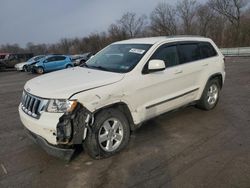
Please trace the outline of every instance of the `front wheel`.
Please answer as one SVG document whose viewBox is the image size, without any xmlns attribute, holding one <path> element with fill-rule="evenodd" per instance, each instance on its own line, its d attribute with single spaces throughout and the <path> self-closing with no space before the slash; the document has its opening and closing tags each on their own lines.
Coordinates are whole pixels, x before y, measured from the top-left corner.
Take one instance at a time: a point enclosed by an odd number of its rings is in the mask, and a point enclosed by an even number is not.
<svg viewBox="0 0 250 188">
<path fill-rule="evenodd" d="M 92 126 L 92 132 L 89 132 L 84 142 L 84 147 L 87 152 L 91 157 L 95 159 L 99 159 L 109 157 L 113 155 L 123 149 L 128 143 L 130 136 L 130 129 L 128 121 L 124 114 L 120 111 L 116 109 L 106 109 L 97 114 L 96 119 L 95 117 L 95 122 Z"/>
<path fill-rule="evenodd" d="M 211 79 L 213 80 L 209 80 L 205 87 L 202 95 L 200 100 L 198 101 L 197 106 L 198 107 L 204 110 L 210 110 L 214 108 L 217 104 L 219 99 L 220 91 L 220 86 L 218 80 L 219 79 Z"/>
<path fill-rule="evenodd" d="M 38 67 L 36 71 L 38 74 L 43 74 L 44 72 L 44 71 L 43 67 Z"/>
<path fill-rule="evenodd" d="M 23 71 L 26 72 L 28 72 L 27 67 L 25 64 L 23 67 Z"/>
</svg>

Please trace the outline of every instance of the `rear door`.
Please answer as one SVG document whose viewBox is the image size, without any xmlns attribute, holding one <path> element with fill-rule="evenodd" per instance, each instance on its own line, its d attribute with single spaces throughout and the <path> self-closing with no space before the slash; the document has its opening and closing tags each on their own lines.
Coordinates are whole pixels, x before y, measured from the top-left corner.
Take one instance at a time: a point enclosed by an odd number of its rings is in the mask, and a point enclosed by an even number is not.
<svg viewBox="0 0 250 188">
<path fill-rule="evenodd" d="M 62 69 L 64 69 L 66 65 L 66 57 L 64 56 L 57 56 L 56 59 L 56 63 L 55 61 L 56 65 L 56 68 L 57 70 Z"/>
<path fill-rule="evenodd" d="M 182 78 L 183 82 L 181 83 L 182 87 L 181 92 L 184 93 L 195 90 L 197 90 L 197 92 L 194 92 L 194 99 L 198 91 L 200 88 L 200 79 L 204 70 L 205 63 L 204 65 L 204 63 L 201 59 L 199 44 L 198 42 L 184 42 L 177 45 L 178 50 L 179 60 L 178 73 L 182 75 Z"/>
<path fill-rule="evenodd" d="M 44 61 L 44 69 L 47 71 L 52 71 L 56 69 L 56 56 L 51 56 L 53 57 L 50 57 L 45 60 Z"/>
</svg>

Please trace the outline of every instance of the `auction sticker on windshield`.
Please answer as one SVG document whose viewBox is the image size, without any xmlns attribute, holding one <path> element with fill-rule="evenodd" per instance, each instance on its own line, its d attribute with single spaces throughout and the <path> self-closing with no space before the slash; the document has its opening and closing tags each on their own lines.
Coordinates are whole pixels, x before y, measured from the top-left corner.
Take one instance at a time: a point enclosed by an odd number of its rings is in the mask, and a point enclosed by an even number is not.
<svg viewBox="0 0 250 188">
<path fill-rule="evenodd" d="M 129 52 L 138 54 L 142 54 L 146 51 L 145 50 L 132 48 Z"/>
</svg>

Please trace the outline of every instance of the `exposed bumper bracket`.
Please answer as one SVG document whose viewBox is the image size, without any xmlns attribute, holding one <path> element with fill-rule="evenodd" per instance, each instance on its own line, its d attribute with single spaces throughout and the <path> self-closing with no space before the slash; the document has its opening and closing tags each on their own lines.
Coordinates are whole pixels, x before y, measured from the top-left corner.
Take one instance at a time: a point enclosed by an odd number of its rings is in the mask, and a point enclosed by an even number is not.
<svg viewBox="0 0 250 188">
<path fill-rule="evenodd" d="M 36 143 L 42 147 L 47 153 L 56 157 L 69 161 L 72 157 L 74 153 L 75 149 L 69 148 L 61 148 L 54 146 L 50 144 L 44 139 L 40 136 L 33 133 L 26 129 L 25 130 L 26 134 Z"/>
</svg>

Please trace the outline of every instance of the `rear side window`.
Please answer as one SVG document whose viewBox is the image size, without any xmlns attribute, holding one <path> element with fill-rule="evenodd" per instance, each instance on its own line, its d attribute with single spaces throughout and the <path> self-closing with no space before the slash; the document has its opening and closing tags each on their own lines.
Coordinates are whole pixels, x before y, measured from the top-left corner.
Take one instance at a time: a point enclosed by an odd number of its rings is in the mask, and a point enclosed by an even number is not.
<svg viewBox="0 0 250 188">
<path fill-rule="evenodd" d="M 200 47 L 201 57 L 204 58 L 212 57 L 217 55 L 217 53 L 213 46 L 209 43 L 207 42 L 203 42 L 199 44 Z"/>
<path fill-rule="evenodd" d="M 178 65 L 178 59 L 177 48 L 174 44 L 174 46 L 163 46 L 161 47 L 155 52 L 151 58 L 152 59 L 156 59 L 163 60 L 165 63 L 166 67 L 170 67 L 173 66 Z"/>
<path fill-rule="evenodd" d="M 56 59 L 56 61 L 61 61 L 66 59 L 66 57 L 64 56 L 57 56 Z"/>
<path fill-rule="evenodd" d="M 193 43 L 191 44 L 182 44 L 178 45 L 179 59 L 180 64 L 181 64 L 197 60 L 201 59 L 200 51 L 199 46 L 198 44 Z"/>
</svg>

